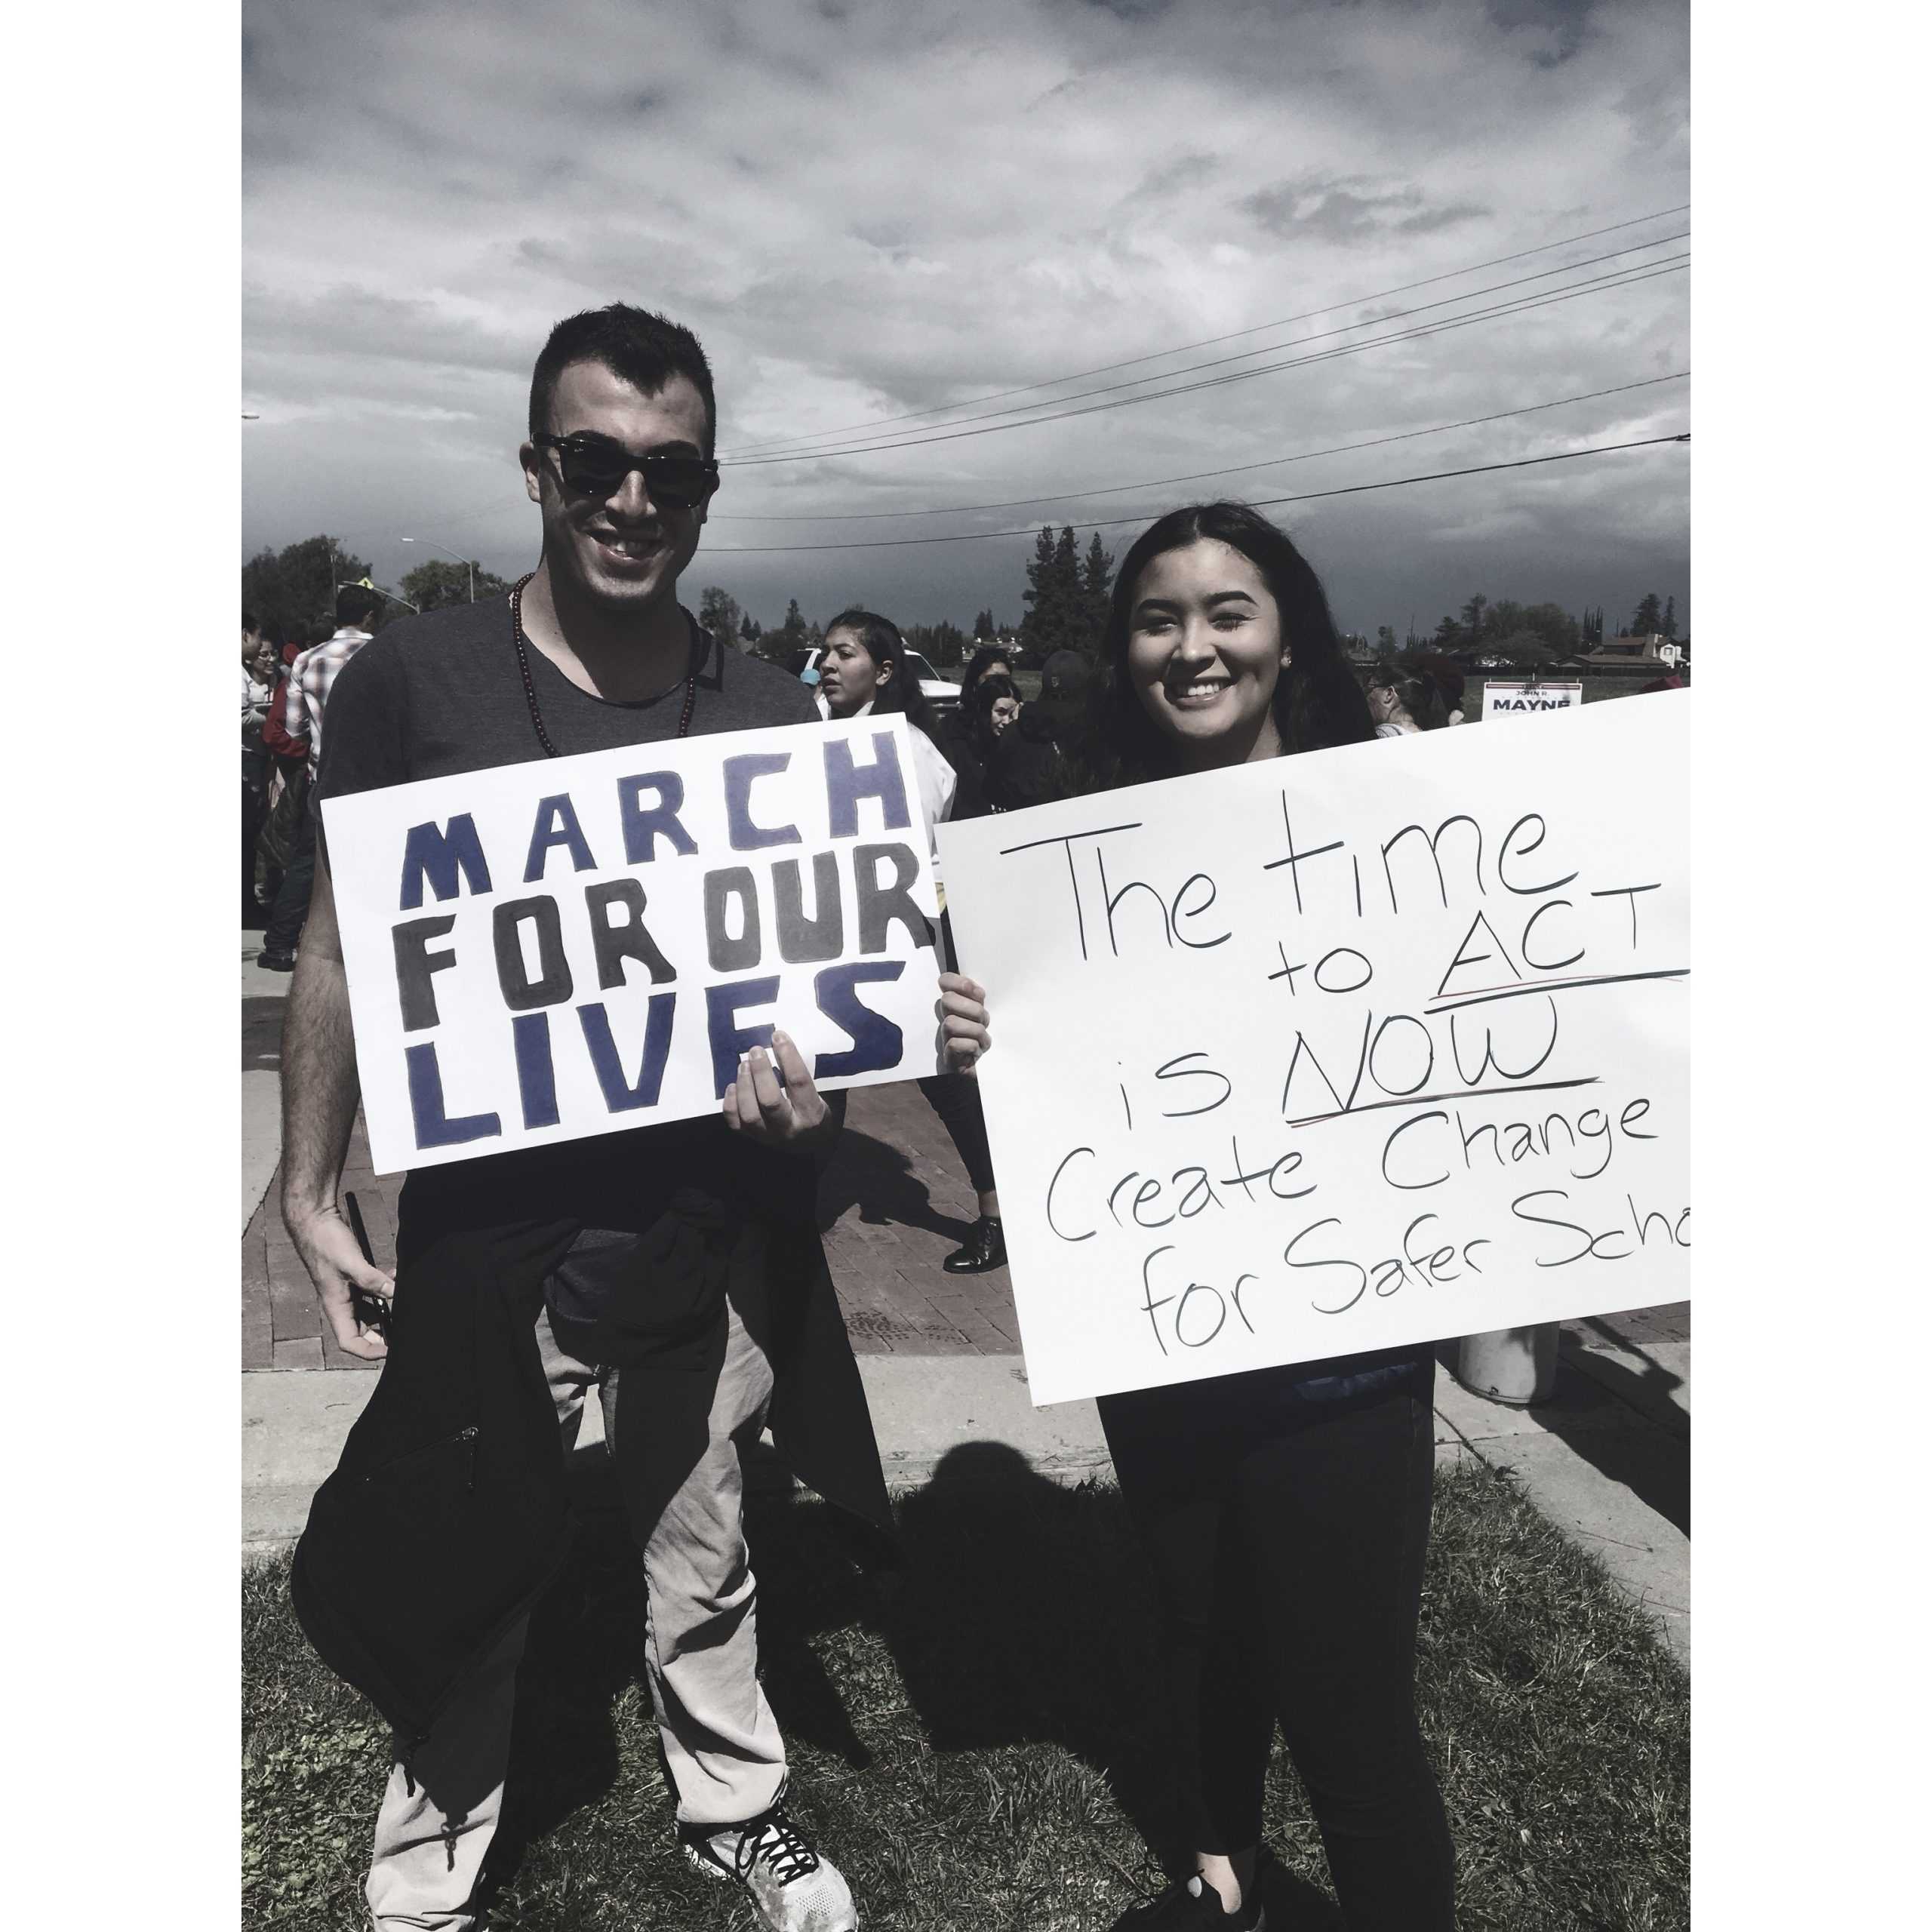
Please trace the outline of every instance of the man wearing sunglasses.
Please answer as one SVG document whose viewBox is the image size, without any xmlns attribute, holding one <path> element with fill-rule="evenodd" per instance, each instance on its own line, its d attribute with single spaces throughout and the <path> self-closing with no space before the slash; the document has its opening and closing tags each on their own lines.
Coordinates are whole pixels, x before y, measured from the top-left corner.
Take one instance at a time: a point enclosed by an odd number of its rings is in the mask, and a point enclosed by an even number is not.
<svg viewBox="0 0 1932 1932">
<path fill-rule="evenodd" d="M 745 1885 L 764 1923 L 780 1932 L 848 1932 L 857 1922 L 848 1887 L 786 1814 L 785 1746 L 758 1679 L 755 1586 L 743 1543 L 740 1449 L 766 1422 L 795 1470 L 828 1499 L 889 1533 L 891 1512 L 863 1392 L 827 1273 L 814 1216 L 817 1171 L 841 1119 L 781 1035 L 775 1069 L 755 1050 L 719 1116 L 434 1167 L 410 1177 L 401 1201 L 394 1355 L 297 1551 L 296 1605 L 319 1650 L 386 1709 L 434 1712 L 397 1761 L 379 1817 L 367 1897 L 377 1928 L 472 1927 L 476 1881 L 500 1812 L 531 1584 L 550 1573 L 507 1528 L 563 1482 L 549 1407 L 572 1441 L 588 1389 L 598 1386 L 625 1512 L 642 1552 L 650 1604 L 641 1648 L 685 1854 L 701 1872 Z M 318 796 L 679 736 L 816 721 L 808 690 L 777 667 L 721 648 L 677 599 L 718 482 L 712 374 L 695 337 L 660 316 L 616 304 L 558 324 L 535 365 L 521 466 L 543 528 L 541 559 L 509 596 L 398 622 L 346 666 L 333 694 Z M 364 1257 L 336 1204 L 357 1096 L 346 991 L 325 863 L 291 989 L 285 1048 L 284 1217 L 343 1349 L 372 1359 L 389 1349 L 354 1312 L 351 1287 L 389 1296 L 392 1281 Z M 435 1455 L 408 1460 L 454 1380 L 474 1375 L 479 1391 L 469 1483 L 491 1481 L 491 1441 L 537 1444 L 501 1509 L 463 1505 L 462 1518 L 506 1526 L 432 1559 L 375 1510 L 398 1479 L 423 1487 L 404 1515 L 432 1520 Z M 371 1675 L 355 1668 L 399 1627 L 411 1640 Z M 509 1321 L 467 1314 L 496 1296 L 512 1309 Z M 494 1348 L 507 1366 L 487 1379 L 475 1358 Z M 445 1632 L 491 1630 L 488 1643 Z"/>
</svg>

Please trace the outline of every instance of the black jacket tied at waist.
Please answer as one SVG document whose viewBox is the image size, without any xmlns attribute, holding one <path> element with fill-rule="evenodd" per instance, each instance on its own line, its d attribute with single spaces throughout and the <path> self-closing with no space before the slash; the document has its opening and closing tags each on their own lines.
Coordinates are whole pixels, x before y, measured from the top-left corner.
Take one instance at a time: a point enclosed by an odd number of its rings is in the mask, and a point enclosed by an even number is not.
<svg viewBox="0 0 1932 1932">
<path fill-rule="evenodd" d="M 577 1355 L 622 1369 L 623 1422 L 613 1444 L 627 1517 L 641 1540 L 703 1452 L 725 1338 L 727 1298 L 738 1304 L 774 1367 L 769 1423 L 780 1451 L 798 1477 L 829 1501 L 891 1534 L 891 1510 L 863 1386 L 843 1324 L 814 1216 L 817 1173 L 811 1161 L 728 1136 L 720 1121 L 694 1121 L 469 1161 L 412 1175 L 401 1196 L 395 1319 L 381 1380 L 313 1504 L 291 1577 L 294 1608 L 317 1652 L 408 1737 L 420 1737 L 465 1675 L 531 1605 L 561 1565 L 569 1543 L 562 1449 L 534 1330 L 547 1289 L 560 1343 Z"/>
</svg>

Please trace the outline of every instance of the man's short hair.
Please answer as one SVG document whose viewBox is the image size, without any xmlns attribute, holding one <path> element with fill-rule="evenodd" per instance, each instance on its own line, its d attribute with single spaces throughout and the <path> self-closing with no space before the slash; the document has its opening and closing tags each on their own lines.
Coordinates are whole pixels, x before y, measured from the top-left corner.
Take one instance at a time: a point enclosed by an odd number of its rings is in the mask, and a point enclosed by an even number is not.
<svg viewBox="0 0 1932 1932">
<path fill-rule="evenodd" d="M 242 614 L 242 630 L 245 634 L 253 633 L 260 630 L 260 626 L 254 613 L 245 608 Z"/>
<path fill-rule="evenodd" d="M 551 431 L 551 408 L 557 383 L 565 368 L 581 361 L 597 361 L 646 395 L 655 395 L 679 374 L 690 380 L 704 401 L 706 420 L 704 454 L 710 456 L 715 444 L 716 409 L 711 370 L 699 340 L 691 331 L 658 314 L 622 303 L 580 312 L 555 326 L 534 366 L 529 398 L 529 433 L 532 439 Z"/>
<path fill-rule="evenodd" d="M 379 613 L 383 601 L 377 592 L 356 583 L 340 586 L 336 596 L 335 614 L 337 626 L 365 627 L 365 620 Z"/>
</svg>

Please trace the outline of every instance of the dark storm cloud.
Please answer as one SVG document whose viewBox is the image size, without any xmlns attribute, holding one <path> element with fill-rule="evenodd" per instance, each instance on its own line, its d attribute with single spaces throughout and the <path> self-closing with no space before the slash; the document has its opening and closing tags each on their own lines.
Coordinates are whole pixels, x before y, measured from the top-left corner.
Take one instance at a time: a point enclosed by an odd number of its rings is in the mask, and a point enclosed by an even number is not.
<svg viewBox="0 0 1932 1932">
<path fill-rule="evenodd" d="M 1583 47 L 1597 0 L 1487 0 L 1485 11 L 1491 22 L 1506 31 L 1527 29 L 1544 43 L 1531 48 L 1529 57 L 1538 66 L 1553 68 L 1574 57 Z"/>
<path fill-rule="evenodd" d="M 1382 186 L 1364 177 L 1340 178 L 1315 171 L 1295 180 L 1276 182 L 1242 198 L 1238 205 L 1271 232 L 1284 238 L 1304 234 L 1340 242 L 1384 230 L 1400 235 L 1428 233 L 1484 217 L 1492 211 L 1471 202 L 1429 207 L 1418 186 Z"/>
<path fill-rule="evenodd" d="M 573 5 L 252 0 L 245 51 L 245 339 L 247 549 L 330 529 L 394 577 L 414 561 L 391 533 L 441 538 L 505 571 L 528 568 L 534 531 L 515 468 L 531 360 L 556 318 L 611 298 L 664 309 L 697 329 L 717 369 L 723 449 L 801 437 L 1149 356 L 1124 372 L 1054 384 L 1054 395 L 1251 348 L 1281 348 L 1357 319 L 1377 292 L 1687 198 L 1685 11 L 1678 0 L 1590 8 L 1546 0 L 1380 0 L 1374 5 L 1098 5 L 1093 0 L 861 0 L 816 9 L 786 0 L 573 0 Z M 1019 611 L 1025 541 L 778 556 L 726 555 L 750 546 L 1084 519 L 1078 504 L 894 525 L 738 520 L 983 503 L 1203 470 L 1473 416 L 1684 366 L 1687 342 L 1681 277 L 1166 402 L 902 451 L 730 471 L 691 583 L 720 581 L 766 618 L 793 595 L 821 618 L 857 593 L 911 620 Z M 1345 621 L 1371 629 L 1399 604 L 1488 592 L 1616 604 L 1617 555 L 1683 555 L 1684 458 L 1676 452 L 1366 497 L 1305 510 Z M 1278 494 L 1678 427 L 1683 385 L 1608 403 L 1198 486 Z M 1273 320 L 1282 326 L 1192 356 L 1161 352 Z M 1089 516 L 1143 508 L 1133 494 L 1095 502 Z"/>
</svg>

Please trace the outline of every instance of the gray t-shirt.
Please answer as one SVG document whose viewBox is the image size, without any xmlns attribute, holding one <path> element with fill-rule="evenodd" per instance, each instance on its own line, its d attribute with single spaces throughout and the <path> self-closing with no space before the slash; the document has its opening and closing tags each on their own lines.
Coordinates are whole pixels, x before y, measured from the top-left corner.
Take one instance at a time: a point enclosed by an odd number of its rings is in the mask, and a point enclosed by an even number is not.
<svg viewBox="0 0 1932 1932">
<path fill-rule="evenodd" d="M 648 1347 L 640 1337 L 679 1337 L 717 1301 L 727 1261 L 758 1233 L 752 1223 L 772 1213 L 811 1227 L 816 1176 L 811 1161 L 728 1134 L 718 1115 L 448 1164 L 414 1174 L 404 1197 L 405 1215 L 469 1226 L 558 1217 L 578 1225 L 570 1260 L 547 1284 L 553 1309 L 576 1321 L 609 1325 L 580 1344 L 605 1360 Z M 543 758 L 518 665 L 507 597 L 405 619 L 385 630 L 344 666 L 329 697 L 328 731 L 316 787 L 320 798 Z M 819 721 L 810 691 L 783 669 L 722 648 L 687 616 L 697 674 L 691 735 Z M 562 755 L 675 738 L 685 703 L 685 682 L 642 703 L 608 703 L 578 688 L 538 651 L 527 652 L 536 698 L 550 740 Z"/>
<path fill-rule="evenodd" d="M 387 629 L 344 666 L 329 696 L 328 728 L 316 789 L 319 798 L 543 758 L 517 663 L 507 597 L 406 618 Z M 687 616 L 698 674 L 690 730 L 692 735 L 817 721 L 818 714 L 808 688 L 779 667 L 722 648 Z M 545 729 L 561 755 L 669 739 L 675 737 L 686 688 L 681 679 L 665 695 L 636 703 L 609 703 L 581 690 L 535 649 L 527 654 Z"/>
</svg>

